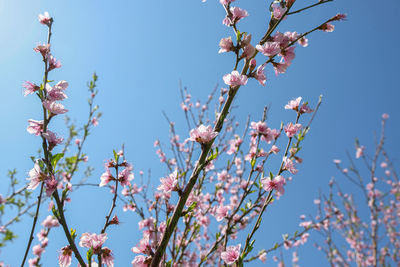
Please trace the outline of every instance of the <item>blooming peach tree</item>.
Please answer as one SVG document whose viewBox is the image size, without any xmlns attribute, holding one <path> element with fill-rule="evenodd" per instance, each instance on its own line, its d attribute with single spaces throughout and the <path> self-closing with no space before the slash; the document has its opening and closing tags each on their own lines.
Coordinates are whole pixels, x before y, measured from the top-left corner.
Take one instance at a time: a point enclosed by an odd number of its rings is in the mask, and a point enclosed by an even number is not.
<svg viewBox="0 0 400 267">
<path fill-rule="evenodd" d="M 314 228 L 322 235 L 323 241 L 314 245 L 325 254 L 331 266 L 398 266 L 400 262 L 400 183 L 398 175 L 385 147 L 385 125 L 389 115 L 383 113 L 381 121 L 381 130 L 380 137 L 376 142 L 376 146 L 371 155 L 367 154 L 366 147 L 361 145 L 357 139 L 355 143 L 355 159 L 348 154 L 347 166 L 343 166 L 342 160 L 333 160 L 336 167 L 361 194 L 361 199 L 357 198 L 357 194 L 344 191 L 336 179 L 332 179 L 329 184 L 330 191 L 328 195 L 324 195 L 314 201 L 318 208 L 318 213 L 314 220 L 306 220 L 303 215 L 301 225 L 308 229 Z M 317 223 L 323 216 L 325 219 Z"/>
<path fill-rule="evenodd" d="M 270 18 L 264 36 L 255 43 L 250 32 L 239 30 L 239 23 L 249 15 L 247 11 L 233 5 L 234 0 L 219 0 L 226 13 L 222 23 L 233 30 L 233 36 L 221 38 L 219 53 L 232 53 L 235 67 L 222 77 L 227 88 L 215 88 L 204 103 L 192 101 L 192 97 L 185 89 L 181 89 L 182 97 L 181 105 L 188 127 L 183 139 L 176 133 L 174 123 L 167 117 L 170 127 L 170 140 L 167 147 L 158 139 L 154 144 L 161 162 L 169 172 L 158 181 L 135 182 L 132 164 L 127 161 L 123 148 L 113 151 L 112 156 L 105 164 L 105 172 L 97 180 L 98 186 L 111 188 L 111 205 L 102 228 L 82 233 L 77 226 L 69 227 L 66 212 L 72 193 L 74 175 L 87 158 L 83 151 L 83 146 L 93 127 L 97 125 L 101 114 L 95 104 L 97 75 L 89 83 L 89 112 L 87 122 L 79 128 L 67 119 L 68 136 L 65 140 L 52 130 L 52 122 L 68 112 L 61 102 L 67 98 L 68 83 L 64 81 L 51 82 L 50 74 L 62 65 L 52 54 L 51 42 L 53 19 L 47 12 L 39 16 L 39 22 L 48 28 L 47 41 L 34 48 L 43 61 L 43 79 L 41 83 L 28 82 L 24 84 L 26 96 L 36 96 L 43 113 L 42 118 L 29 119 L 27 131 L 41 139 L 42 146 L 37 157 L 32 157 L 33 167 L 29 172 L 28 184 L 20 189 L 15 188 L 15 172 L 10 172 L 11 194 L 1 199 L 2 207 L 18 205 L 18 214 L 2 227 L 3 245 L 14 237 L 10 226 L 31 208 L 35 210 L 28 240 L 21 266 L 28 260 L 30 266 L 39 266 L 49 240 L 50 232 L 60 227 L 65 235 L 65 245 L 59 249 L 59 266 L 70 266 L 74 257 L 81 266 L 114 266 L 114 250 L 107 246 L 107 229 L 119 224 L 118 214 L 121 210 L 134 213 L 140 217 L 139 228 L 142 232 L 141 240 L 132 240 L 132 266 L 165 266 L 242 265 L 253 260 L 267 261 L 267 254 L 286 244 L 288 240 L 257 252 L 253 251 L 256 233 L 262 226 L 262 218 L 267 208 L 285 194 L 285 187 L 298 171 L 298 166 L 302 161 L 299 152 L 322 100 L 311 106 L 300 97 L 291 100 L 283 107 L 293 115 L 293 120 L 274 127 L 267 124 L 268 108 L 264 109 L 258 120 L 240 125 L 231 113 L 232 105 L 240 88 L 246 85 L 249 79 L 256 79 L 262 86 L 267 84 L 266 70 L 270 64 L 276 75 L 284 74 L 293 61 L 297 44 L 305 48 L 308 44 L 307 36 L 316 31 L 333 32 L 333 22 L 345 19 L 345 15 L 339 13 L 304 33 L 298 33 L 294 31 L 278 32 L 278 27 L 282 21 L 304 11 L 332 1 L 322 0 L 295 10 L 295 0 L 276 0 L 270 3 Z M 50 215 L 41 223 L 42 229 L 37 233 L 38 214 L 44 202 L 49 202 Z M 297 246 L 306 243 L 308 235 L 306 230 L 289 238 Z M 279 164 L 267 164 L 272 157 L 278 158 Z M 84 172 L 87 177 L 91 177 L 91 167 Z M 35 232 L 39 242 L 32 247 Z M 75 144 L 76 148 L 72 155 L 69 148 Z M 32 200 L 32 190 L 37 196 L 37 200 Z M 158 184 L 152 191 L 150 184 Z M 34 256 L 28 258 L 31 248 Z M 77 187 L 85 185 L 82 181 Z"/>
</svg>

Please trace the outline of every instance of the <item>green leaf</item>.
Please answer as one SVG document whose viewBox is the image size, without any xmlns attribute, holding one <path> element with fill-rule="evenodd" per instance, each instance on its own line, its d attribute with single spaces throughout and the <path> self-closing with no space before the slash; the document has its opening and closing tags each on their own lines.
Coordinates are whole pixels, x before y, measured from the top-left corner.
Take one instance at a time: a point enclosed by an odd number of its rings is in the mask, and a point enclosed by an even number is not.
<svg viewBox="0 0 400 267">
<path fill-rule="evenodd" d="M 114 158 L 116 162 L 118 162 L 119 156 L 115 150 L 113 150 Z"/>
<path fill-rule="evenodd" d="M 55 169 L 58 162 L 62 157 L 63 159 L 64 153 L 59 153 L 55 155 L 52 158 L 51 163 L 53 167 L 53 169 Z"/>
<path fill-rule="evenodd" d="M 90 248 L 87 252 L 87 258 L 89 263 L 91 263 L 91 259 L 93 255 L 93 248 Z"/>
<path fill-rule="evenodd" d="M 256 158 L 254 158 L 256 157 L 252 158 L 251 162 L 251 166 L 253 169 L 256 163 Z"/>
</svg>

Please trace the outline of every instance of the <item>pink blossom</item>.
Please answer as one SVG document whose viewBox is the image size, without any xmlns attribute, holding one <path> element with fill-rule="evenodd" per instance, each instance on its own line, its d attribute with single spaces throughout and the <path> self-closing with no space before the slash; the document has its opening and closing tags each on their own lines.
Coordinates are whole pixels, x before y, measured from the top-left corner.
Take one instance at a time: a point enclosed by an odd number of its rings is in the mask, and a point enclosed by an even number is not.
<svg viewBox="0 0 400 267">
<path fill-rule="evenodd" d="M 238 7 L 231 7 L 230 10 L 232 14 L 232 21 L 235 23 L 248 16 L 248 12 L 245 10 Z"/>
<path fill-rule="evenodd" d="M 59 100 L 63 100 L 67 98 L 66 94 L 64 92 L 68 86 L 68 82 L 67 82 L 63 80 L 59 82 L 54 86 L 52 87 L 48 84 L 46 84 L 47 98 L 48 100 L 53 101 Z"/>
<path fill-rule="evenodd" d="M 34 255 L 39 256 L 44 252 L 44 248 L 39 244 L 35 245 L 32 249 Z"/>
<path fill-rule="evenodd" d="M 121 184 L 121 185 L 126 186 L 130 185 L 130 181 L 134 179 L 134 176 L 132 172 L 132 167 L 128 167 L 119 173 L 118 178 L 118 179 Z"/>
<path fill-rule="evenodd" d="M 333 163 L 338 164 L 342 163 L 340 162 L 342 161 L 338 159 L 334 159 L 333 162 Z"/>
<path fill-rule="evenodd" d="M 138 246 L 132 248 L 131 251 L 134 253 L 139 253 L 150 254 L 151 250 L 150 242 L 149 237 L 148 235 L 144 235 L 142 239 L 140 241 Z"/>
<path fill-rule="evenodd" d="M 216 213 L 215 216 L 217 221 L 221 221 L 226 217 L 227 217 L 229 209 L 227 208 L 229 207 L 224 206 L 220 206 L 216 209 Z"/>
<path fill-rule="evenodd" d="M 336 15 L 331 19 L 332 21 L 336 20 L 337 21 L 344 20 L 348 17 L 347 16 L 346 14 L 342 14 L 340 13 Z"/>
<path fill-rule="evenodd" d="M 283 50 L 282 49 L 280 54 L 283 58 L 285 63 L 290 64 L 291 64 L 292 60 L 295 58 L 295 54 L 294 50 L 295 48 L 296 47 L 292 46 L 287 48 Z"/>
<path fill-rule="evenodd" d="M 262 261 L 264 264 L 267 258 L 267 253 L 265 251 L 261 253 L 261 255 L 260 253 L 258 257 L 260 261 Z"/>
<path fill-rule="evenodd" d="M 98 121 L 97 117 L 93 117 L 91 121 L 91 122 L 93 126 L 98 126 Z"/>
<path fill-rule="evenodd" d="M 253 56 L 255 52 L 255 48 L 250 44 L 249 44 L 244 47 L 243 55 L 242 53 L 241 57 L 243 58 L 243 57 L 247 59 L 251 58 Z"/>
<path fill-rule="evenodd" d="M 100 185 L 99 183 L 99 187 L 102 187 L 108 184 L 109 182 L 114 180 L 114 178 L 111 173 L 109 169 L 107 168 L 106 167 L 106 172 L 102 174 L 100 178 L 101 180 Z"/>
<path fill-rule="evenodd" d="M 263 64 L 258 67 L 256 72 L 255 75 L 256 80 L 262 85 L 265 86 L 266 80 L 266 76 L 264 71 L 265 67 L 265 65 Z"/>
<path fill-rule="evenodd" d="M 102 262 L 108 266 L 106 267 L 113 267 L 114 265 L 114 258 L 112 254 L 112 252 L 109 248 L 105 247 L 104 247 L 101 252 L 101 254 Z"/>
<path fill-rule="evenodd" d="M 39 259 L 39 257 L 35 257 L 35 258 L 32 259 L 32 258 L 28 260 L 29 266 L 30 267 L 36 267 L 38 263 Z"/>
<path fill-rule="evenodd" d="M 59 225 L 59 224 L 58 220 L 53 217 L 52 215 L 48 215 L 44 221 L 43 221 L 41 225 L 47 228 L 49 228 L 58 227 Z"/>
<path fill-rule="evenodd" d="M 329 23 L 326 23 L 324 24 L 319 27 L 319 31 L 320 30 L 327 32 L 333 32 L 335 27 L 334 25 Z"/>
<path fill-rule="evenodd" d="M 34 168 L 29 171 L 29 177 L 26 179 L 30 181 L 30 182 L 27 188 L 28 189 L 34 190 L 39 184 L 42 180 L 43 181 L 46 177 L 44 173 L 43 174 L 38 163 L 36 162 L 34 166 Z"/>
<path fill-rule="evenodd" d="M 66 246 L 62 248 L 61 248 L 59 256 L 59 263 L 60 267 L 68 267 L 71 265 L 72 257 L 72 248 L 71 250 L 70 246 Z"/>
<path fill-rule="evenodd" d="M 148 267 L 149 264 L 146 261 L 146 257 L 142 255 L 137 255 L 139 256 L 136 256 L 132 262 L 131 261 L 133 267 Z"/>
<path fill-rule="evenodd" d="M 202 123 L 200 126 L 190 131 L 190 138 L 187 140 L 194 141 L 204 144 L 208 143 L 214 139 L 218 134 L 218 132 L 214 132 L 211 126 L 204 126 Z"/>
<path fill-rule="evenodd" d="M 238 246 L 230 246 L 226 248 L 226 251 L 222 252 L 221 255 L 222 261 L 223 259 L 226 264 L 230 265 L 234 264 L 239 257 L 240 253 L 241 244 L 236 245 Z"/>
<path fill-rule="evenodd" d="M 312 224 L 312 222 L 310 221 L 306 221 L 302 222 L 298 225 L 305 228 L 309 228 Z"/>
<path fill-rule="evenodd" d="M 219 44 L 220 48 L 219 52 L 218 53 L 228 52 L 232 50 L 233 48 L 233 43 L 231 37 L 226 37 L 228 38 L 222 38 Z"/>
<path fill-rule="evenodd" d="M 272 145 L 271 150 L 270 148 L 270 152 L 274 153 L 275 154 L 279 152 L 280 150 L 276 145 Z"/>
<path fill-rule="evenodd" d="M 42 54 L 43 58 L 46 58 L 48 54 L 49 52 L 50 54 L 50 44 L 38 44 L 34 49 L 35 52 L 41 53 L 41 56 Z"/>
<path fill-rule="evenodd" d="M 267 42 L 262 45 L 256 45 L 256 49 L 264 55 L 270 57 L 277 55 L 281 50 L 278 42 Z"/>
<path fill-rule="evenodd" d="M 299 106 L 302 99 L 302 97 L 299 97 L 295 99 L 289 101 L 288 104 L 285 105 L 285 109 L 291 109 L 297 111 Z"/>
<path fill-rule="evenodd" d="M 297 171 L 294 161 L 286 157 L 284 157 L 283 160 L 284 164 L 283 168 L 293 174 L 297 174 L 298 170 Z"/>
<path fill-rule="evenodd" d="M 227 74 L 223 76 L 223 81 L 224 79 L 225 84 L 229 85 L 233 87 L 244 85 L 248 84 L 247 83 L 247 79 L 248 79 L 246 75 L 239 75 L 241 74 L 237 71 L 235 70 L 230 73 L 232 74 Z"/>
<path fill-rule="evenodd" d="M 92 233 L 94 234 L 88 233 L 83 233 L 80 239 L 79 245 L 82 247 L 93 248 L 96 254 L 102 246 L 106 240 L 107 238 L 107 234 L 105 233 L 97 235 L 98 234 Z"/>
<path fill-rule="evenodd" d="M 386 120 L 387 119 L 389 118 L 389 114 L 385 113 L 383 114 L 382 115 L 382 119 Z"/>
<path fill-rule="evenodd" d="M 285 126 L 284 129 L 285 132 L 288 137 L 292 137 L 297 134 L 297 133 L 302 127 L 302 125 L 298 123 L 294 124 L 291 122 Z"/>
<path fill-rule="evenodd" d="M 284 2 L 274 1 L 271 6 L 273 15 L 275 19 L 281 19 L 283 15 L 284 15 L 287 10 L 287 6 L 282 6 L 282 4 L 280 4 Z"/>
<path fill-rule="evenodd" d="M 50 24 L 52 19 L 47 11 L 45 12 L 43 13 L 45 14 L 39 14 L 38 17 L 40 23 L 45 25 L 49 25 Z"/>
<path fill-rule="evenodd" d="M 43 106 L 53 114 L 57 115 L 58 114 L 62 114 L 67 112 L 68 110 L 64 108 L 65 107 L 61 104 L 54 101 L 46 100 L 44 101 L 43 102 Z"/>
<path fill-rule="evenodd" d="M 272 65 L 273 63 L 274 70 L 276 75 L 285 73 L 287 69 L 288 65 L 289 66 L 286 62 L 284 63 L 279 63 L 273 62 Z"/>
<path fill-rule="evenodd" d="M 175 171 L 166 177 L 164 178 L 160 178 L 161 185 L 157 188 L 159 191 L 163 191 L 167 193 L 175 190 L 177 186 L 178 182 L 178 177 L 177 170 L 175 170 Z"/>
<path fill-rule="evenodd" d="M 43 126 L 44 122 L 42 121 L 38 121 L 30 119 L 28 121 L 29 124 L 27 128 L 28 133 L 33 134 L 37 136 L 41 135 L 41 134 L 43 130 Z"/>
<path fill-rule="evenodd" d="M 57 135 L 51 131 L 49 130 L 46 131 L 48 132 L 42 133 L 42 135 L 48 142 L 49 146 L 49 150 L 50 150 L 57 145 L 62 143 L 64 139 L 61 137 L 57 137 Z"/>
<path fill-rule="evenodd" d="M 308 113 L 312 113 L 314 110 L 309 107 L 306 103 L 303 103 L 301 107 L 300 108 L 300 112 L 301 114 Z"/>
<path fill-rule="evenodd" d="M 284 189 L 285 179 L 283 176 L 279 175 L 280 176 L 277 176 L 273 179 L 269 178 L 271 177 L 261 179 L 261 182 L 263 186 L 264 190 L 269 191 L 275 190 L 279 192 L 281 195 L 284 194 Z"/>
<path fill-rule="evenodd" d="M 220 0 L 220 3 L 223 5 L 228 5 L 228 4 L 233 2 L 236 0 Z"/>
<path fill-rule="evenodd" d="M 364 155 L 364 153 L 365 147 L 363 146 L 358 146 L 356 149 L 356 157 L 357 159 Z"/>
<path fill-rule="evenodd" d="M 61 66 L 62 66 L 60 61 L 56 59 L 53 55 L 49 54 L 48 57 L 48 62 L 49 66 L 48 71 L 50 71 L 56 68 L 61 68 Z"/>
<path fill-rule="evenodd" d="M 56 179 L 52 178 L 53 179 L 49 179 L 45 181 L 46 185 L 46 194 L 49 198 L 57 188 L 58 184 L 58 181 Z"/>
<path fill-rule="evenodd" d="M 35 84 L 28 81 L 26 81 L 23 85 L 24 89 L 25 87 L 24 96 L 30 95 L 28 94 L 32 94 L 41 88 Z"/>
</svg>

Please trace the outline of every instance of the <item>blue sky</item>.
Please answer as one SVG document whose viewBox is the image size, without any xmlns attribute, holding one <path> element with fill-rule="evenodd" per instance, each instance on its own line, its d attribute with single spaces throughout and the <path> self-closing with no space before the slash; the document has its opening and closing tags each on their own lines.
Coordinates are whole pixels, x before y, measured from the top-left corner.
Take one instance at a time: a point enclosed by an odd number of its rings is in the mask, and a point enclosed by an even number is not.
<svg viewBox="0 0 400 267">
<path fill-rule="evenodd" d="M 0 172 L 4 178 L 8 169 L 17 168 L 22 181 L 32 166 L 30 159 L 40 145 L 39 139 L 26 133 L 27 119 L 40 119 L 40 109 L 36 99 L 23 97 L 21 84 L 27 80 L 39 82 L 42 76 L 42 61 L 32 49 L 39 42 L 46 41 L 46 28 L 37 22 L 37 15 L 47 10 L 55 19 L 53 30 L 52 49 L 55 57 L 61 60 L 63 67 L 52 73 L 52 79 L 69 81 L 67 106 L 70 117 L 81 123 L 86 110 L 86 84 L 95 70 L 99 76 L 99 94 L 97 101 L 104 115 L 85 147 L 95 171 L 91 181 L 98 182 L 103 169 L 103 162 L 112 155 L 112 150 L 125 144 L 126 154 L 136 171 L 151 168 L 155 181 L 168 171 L 159 163 L 152 144 L 156 138 L 167 141 L 168 126 L 161 113 L 165 111 L 175 122 L 183 139 L 188 135 L 180 108 L 179 81 L 188 88 L 194 99 L 204 100 L 215 85 L 223 83 L 222 76 L 231 71 L 234 56 L 230 54 L 217 55 L 219 40 L 232 34 L 231 30 L 221 24 L 225 12 L 216 0 L 209 0 L 202 4 L 200 0 L 172 1 L 76 1 L 61 1 L 0 0 L 0 74 L 0 90 L 3 99 L 0 110 L 4 130 L 0 132 L 1 165 Z M 263 107 L 270 104 L 269 124 L 278 128 L 280 122 L 291 119 L 290 114 L 282 109 L 289 99 L 300 96 L 312 103 L 316 102 L 320 94 L 324 95 L 323 104 L 301 151 L 304 160 L 299 173 L 288 187 L 286 194 L 264 219 L 265 229 L 256 243 L 258 247 L 269 247 L 276 241 L 280 241 L 282 233 L 293 232 L 297 229 L 299 214 L 315 213 L 312 202 L 318 195 L 318 190 L 326 191 L 329 178 L 339 176 L 332 162 L 333 158 L 344 158 L 346 149 L 353 153 L 355 136 L 370 149 L 373 145 L 374 131 L 378 131 L 380 115 L 385 112 L 390 114 L 387 133 L 387 148 L 394 158 L 398 157 L 396 134 L 399 130 L 400 114 L 398 110 L 399 87 L 397 78 L 400 56 L 395 49 L 400 40 L 397 33 L 399 2 L 395 0 L 385 1 L 384 5 L 371 0 L 336 1 L 289 18 L 282 24 L 280 31 L 305 31 L 340 12 L 348 14 L 348 21 L 337 23 L 334 33 L 317 32 L 309 37 L 309 47 L 296 47 L 296 58 L 286 74 L 276 77 L 271 69 L 267 70 L 267 86 L 263 87 L 253 80 L 240 90 L 236 102 L 235 116 L 243 123 L 249 113 L 255 120 L 260 117 Z M 104 214 L 108 211 L 110 196 L 106 189 L 86 188 L 84 193 L 77 192 L 67 214 L 70 225 L 82 232 L 95 232 L 102 227 Z M 125 266 L 134 258 L 129 249 L 138 242 L 141 234 L 137 229 L 137 217 L 117 211 L 123 223 L 118 230 L 111 230 L 108 246 L 115 249 L 116 266 Z M 243 1 L 237 0 L 235 4 L 249 11 L 250 16 L 238 24 L 240 30 L 251 32 L 255 41 L 265 33 L 268 8 L 267 2 L 258 0 Z M 0 253 L 0 259 L 13 266 L 19 265 L 27 238 L 26 230 L 32 222 L 29 218 L 15 228 L 21 237 Z M 53 252 L 66 244 L 60 231 L 53 231 L 43 266 L 55 266 L 57 254 Z M 300 263 L 304 266 L 319 266 L 323 256 L 310 247 L 300 252 Z M 60 118 L 52 127 L 62 133 L 63 122 Z M 310 1 L 297 0 L 296 7 L 302 7 Z M 47 216 L 47 211 L 42 208 L 41 217 Z M 2 185 L 0 193 L 7 189 Z M 270 260 L 268 266 L 275 266 Z"/>
</svg>

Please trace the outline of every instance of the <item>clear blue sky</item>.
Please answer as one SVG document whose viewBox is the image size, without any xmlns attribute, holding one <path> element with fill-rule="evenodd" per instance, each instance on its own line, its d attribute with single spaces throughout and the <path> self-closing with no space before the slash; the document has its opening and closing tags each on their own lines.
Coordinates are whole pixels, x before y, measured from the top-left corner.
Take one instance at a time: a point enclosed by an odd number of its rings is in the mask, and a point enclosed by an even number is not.
<svg viewBox="0 0 400 267">
<path fill-rule="evenodd" d="M 86 84 L 94 70 L 99 74 L 99 95 L 97 101 L 104 114 L 86 146 L 90 159 L 89 163 L 96 169 L 90 181 L 98 182 L 103 169 L 103 161 L 110 157 L 113 149 L 124 143 L 128 159 L 134 164 L 135 172 L 151 168 L 156 181 L 168 171 L 159 163 L 152 144 L 157 137 L 167 141 L 168 126 L 161 114 L 163 109 L 176 123 L 183 139 L 187 134 L 183 116 L 180 112 L 179 80 L 187 86 L 195 99 L 204 100 L 216 83 L 223 84 L 222 76 L 231 71 L 234 56 L 229 54 L 217 55 L 220 38 L 230 36 L 232 31 L 221 23 L 225 13 L 218 1 L 212 0 L 203 3 L 199 0 L 161 1 L 100 1 L 0 0 L 0 90 L 3 101 L 0 107 L 0 115 L 3 126 L 0 135 L 1 162 L 0 171 L 3 180 L 8 169 L 17 168 L 21 180 L 33 165 L 29 158 L 40 145 L 39 139 L 26 133 L 27 119 L 40 119 L 40 109 L 35 98 L 23 98 L 21 83 L 27 80 L 39 82 L 42 76 L 42 61 L 32 49 L 37 42 L 45 42 L 46 28 L 37 22 L 37 15 L 47 10 L 55 19 L 52 51 L 64 66 L 51 74 L 53 80 L 67 80 L 70 85 L 66 102 L 70 117 L 82 122 L 82 114 L 86 114 Z M 265 105 L 272 105 L 268 123 L 276 127 L 291 116 L 282 109 L 289 99 L 300 96 L 314 103 L 320 94 L 324 94 L 324 101 L 301 153 L 304 160 L 299 173 L 288 187 L 286 195 L 270 211 L 263 221 L 264 230 L 259 235 L 256 246 L 269 248 L 276 241 L 281 241 L 281 233 L 293 233 L 298 227 L 298 215 L 315 213 L 312 202 L 320 189 L 324 191 L 330 178 L 338 174 L 332 162 L 332 158 L 344 158 L 346 149 L 353 153 L 355 136 L 370 149 L 373 144 L 373 132 L 378 130 L 380 115 L 385 112 L 390 114 L 387 131 L 389 152 L 398 159 L 396 134 L 399 130 L 400 114 L 398 110 L 399 87 L 398 82 L 400 56 L 396 48 L 400 40 L 398 32 L 400 3 L 396 0 L 390 0 L 380 3 L 370 0 L 336 0 L 332 3 L 292 17 L 282 24 L 280 31 L 305 31 L 340 12 L 348 14 L 348 21 L 337 23 L 334 33 L 318 32 L 309 37 L 309 47 L 296 47 L 296 58 L 286 74 L 276 77 L 270 68 L 267 72 L 267 86 L 263 87 L 253 80 L 239 91 L 235 114 L 242 123 L 248 114 L 258 119 Z M 89 188 L 76 193 L 67 213 L 69 225 L 81 232 L 98 232 L 103 223 L 103 218 L 109 207 L 111 196 L 106 189 Z M 117 229 L 111 229 L 107 245 L 115 251 L 116 266 L 128 266 L 134 255 L 130 250 L 140 239 L 136 215 L 125 214 L 118 208 L 118 215 L 124 223 Z M 248 10 L 250 16 L 238 24 L 241 30 L 251 32 L 255 41 L 265 32 L 268 7 L 266 0 L 240 1 L 234 3 Z M 30 218 L 15 228 L 21 237 L 1 251 L 0 259 L 13 266 L 19 265 L 27 238 L 27 230 L 31 223 Z M 67 244 L 60 230 L 52 233 L 43 266 L 56 266 L 56 250 Z M 304 266 L 323 266 L 324 257 L 311 247 L 301 249 L 300 264 Z M 311 2 L 297 0 L 296 7 L 301 7 Z M 60 117 L 52 129 L 63 127 Z M 41 212 L 41 219 L 48 215 L 45 207 Z M 275 266 L 270 257 L 267 266 Z M 4 194 L 5 186 L 3 181 L 0 192 Z"/>
</svg>

